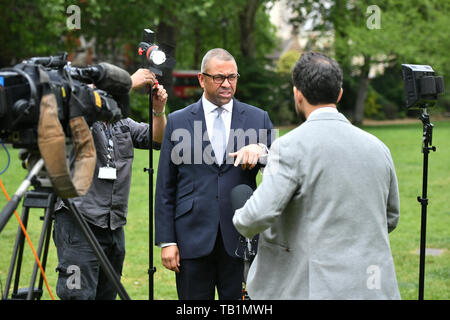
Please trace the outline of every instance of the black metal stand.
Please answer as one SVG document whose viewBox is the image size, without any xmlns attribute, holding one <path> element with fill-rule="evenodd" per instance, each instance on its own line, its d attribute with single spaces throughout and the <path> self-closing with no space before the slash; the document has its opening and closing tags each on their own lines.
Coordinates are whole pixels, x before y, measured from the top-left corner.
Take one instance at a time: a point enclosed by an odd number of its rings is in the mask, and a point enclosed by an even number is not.
<svg viewBox="0 0 450 320">
<path fill-rule="evenodd" d="M 430 122 L 429 116 L 426 109 L 424 109 L 420 117 L 423 124 L 423 143 L 422 147 L 423 157 L 423 172 L 422 193 L 422 197 L 418 196 L 417 198 L 421 205 L 421 226 L 420 249 L 419 281 L 419 290 L 418 299 L 423 301 L 424 297 L 424 290 L 425 268 L 426 242 L 426 230 L 427 208 L 428 203 L 427 192 L 428 170 L 428 156 L 431 151 L 436 151 L 436 147 L 432 145 L 432 134 L 433 126 Z"/>
<path fill-rule="evenodd" d="M 149 241 L 149 266 L 148 270 L 149 278 L 149 300 L 154 300 L 154 274 L 156 271 L 156 267 L 154 266 L 153 251 L 153 187 L 153 177 L 154 173 L 153 164 L 153 150 L 152 146 L 153 140 L 153 123 L 152 119 L 153 111 L 153 89 L 151 85 L 149 88 L 149 138 L 150 143 L 149 154 L 149 168 L 144 168 L 144 172 L 148 172 L 149 184 L 149 229 L 148 227 L 149 238 L 148 243 Z"/>
</svg>

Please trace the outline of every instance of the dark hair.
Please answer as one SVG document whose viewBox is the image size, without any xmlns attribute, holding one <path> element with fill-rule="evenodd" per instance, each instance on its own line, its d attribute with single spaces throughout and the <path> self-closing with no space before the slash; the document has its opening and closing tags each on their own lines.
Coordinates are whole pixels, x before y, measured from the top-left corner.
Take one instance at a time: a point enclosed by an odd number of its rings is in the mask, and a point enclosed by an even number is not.
<svg viewBox="0 0 450 320">
<path fill-rule="evenodd" d="M 292 76 L 294 85 L 297 89 L 301 91 L 303 95 L 311 105 L 328 104 L 326 103 L 336 104 L 338 99 L 343 80 L 342 72 L 337 62 L 323 54 L 314 52 L 308 52 L 302 54 L 294 67 Z"/>
</svg>

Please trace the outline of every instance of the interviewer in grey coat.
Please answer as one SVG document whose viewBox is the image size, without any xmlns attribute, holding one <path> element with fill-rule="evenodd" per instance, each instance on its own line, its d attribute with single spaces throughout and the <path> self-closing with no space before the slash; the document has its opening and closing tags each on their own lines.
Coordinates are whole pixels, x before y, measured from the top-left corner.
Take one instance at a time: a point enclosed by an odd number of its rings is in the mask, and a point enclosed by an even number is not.
<svg viewBox="0 0 450 320">
<path fill-rule="evenodd" d="M 262 182 L 243 208 L 236 211 L 233 221 L 238 231 L 248 238 L 260 233 L 258 252 L 248 274 L 247 287 L 250 298 L 255 299 L 400 299 L 388 234 L 397 226 L 399 218 L 399 199 L 397 179 L 389 149 L 376 137 L 352 125 L 335 107 L 342 95 L 342 72 L 335 61 L 320 53 L 304 53 L 296 64 L 293 72 L 294 92 L 297 113 L 306 119 L 303 124 L 276 140 L 272 144 Z"/>
</svg>

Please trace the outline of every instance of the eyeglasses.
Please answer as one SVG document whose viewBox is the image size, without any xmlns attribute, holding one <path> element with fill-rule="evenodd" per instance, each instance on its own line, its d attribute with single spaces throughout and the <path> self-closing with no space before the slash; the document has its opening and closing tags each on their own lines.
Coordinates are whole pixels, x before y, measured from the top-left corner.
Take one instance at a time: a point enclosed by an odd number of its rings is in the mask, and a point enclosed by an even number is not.
<svg viewBox="0 0 450 320">
<path fill-rule="evenodd" d="M 230 84 L 237 82 L 235 81 L 241 76 L 238 74 L 231 74 L 227 76 L 220 74 L 215 75 L 211 75 L 207 73 L 203 72 L 202 74 L 206 76 L 211 77 L 216 84 L 221 84 L 227 79 Z"/>
</svg>

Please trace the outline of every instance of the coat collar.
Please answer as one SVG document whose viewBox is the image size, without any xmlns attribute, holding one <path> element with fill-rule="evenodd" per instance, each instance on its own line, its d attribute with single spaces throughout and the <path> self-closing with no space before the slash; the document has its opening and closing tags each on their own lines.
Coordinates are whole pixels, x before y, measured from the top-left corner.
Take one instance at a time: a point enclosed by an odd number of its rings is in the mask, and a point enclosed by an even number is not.
<svg viewBox="0 0 450 320">
<path fill-rule="evenodd" d="M 311 113 L 306 122 L 322 120 L 336 120 L 343 121 L 349 123 L 351 122 L 341 113 L 337 112 L 320 112 L 318 113 Z"/>
</svg>

